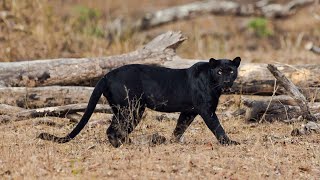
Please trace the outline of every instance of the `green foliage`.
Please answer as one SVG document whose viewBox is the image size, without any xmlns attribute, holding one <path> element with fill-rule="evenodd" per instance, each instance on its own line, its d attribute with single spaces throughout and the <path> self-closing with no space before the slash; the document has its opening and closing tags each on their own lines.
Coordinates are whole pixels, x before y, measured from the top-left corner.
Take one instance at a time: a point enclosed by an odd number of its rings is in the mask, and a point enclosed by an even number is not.
<svg viewBox="0 0 320 180">
<path fill-rule="evenodd" d="M 75 9 L 75 11 L 78 15 L 78 21 L 83 24 L 87 23 L 89 21 L 94 20 L 94 21 L 98 19 L 100 16 L 101 18 L 101 14 L 98 10 L 90 8 L 83 6 L 77 6 L 73 9 Z"/>
<path fill-rule="evenodd" d="M 89 8 L 84 6 L 77 6 L 74 8 L 75 16 L 76 14 L 76 19 L 74 24 L 75 30 L 85 34 L 97 37 L 104 37 L 104 32 L 102 28 L 98 26 L 98 22 L 101 17 L 101 12 L 96 9 Z"/>
<path fill-rule="evenodd" d="M 73 175 L 77 175 L 82 173 L 83 169 L 72 169 L 71 172 Z"/>
<path fill-rule="evenodd" d="M 252 29 L 255 33 L 257 36 L 262 37 L 268 37 L 272 35 L 273 35 L 273 33 L 268 27 L 268 23 L 267 19 L 263 18 L 255 18 L 251 20 L 248 24 L 248 28 Z"/>
</svg>

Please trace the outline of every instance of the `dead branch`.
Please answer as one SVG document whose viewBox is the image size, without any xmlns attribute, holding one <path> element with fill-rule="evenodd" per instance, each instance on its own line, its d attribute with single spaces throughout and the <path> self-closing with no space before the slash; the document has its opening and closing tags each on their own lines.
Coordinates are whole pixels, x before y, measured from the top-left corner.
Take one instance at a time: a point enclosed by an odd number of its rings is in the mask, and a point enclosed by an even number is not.
<svg viewBox="0 0 320 180">
<path fill-rule="evenodd" d="M 313 42 L 309 42 L 305 45 L 305 49 L 315 53 L 318 54 L 320 54 L 320 47 L 316 46 L 315 46 Z"/>
<path fill-rule="evenodd" d="M 304 6 L 310 4 L 314 2 L 314 0 L 293 0 L 284 5 L 280 4 L 267 4 L 263 6 L 262 6 L 260 10 L 263 16 L 268 17 L 274 17 L 272 18 L 278 17 L 276 18 L 282 17 L 286 17 L 295 13 L 292 11 L 298 7 Z"/>
<path fill-rule="evenodd" d="M 112 69 L 126 64 L 137 63 L 158 63 L 172 60 L 176 55 L 175 50 L 186 38 L 179 32 L 174 32 L 170 31 L 160 35 L 140 49 L 126 54 L 100 58 L 66 58 L 47 60 L 25 61 L 20 62 L 0 63 L 0 86 L 32 86 L 65 85 L 72 85 L 85 84 L 82 82 L 89 82 L 96 78 L 99 78 Z"/>
<path fill-rule="evenodd" d="M 301 109 L 298 103 L 292 97 L 288 96 L 280 95 L 282 96 L 267 97 L 269 96 L 262 96 L 258 97 L 254 96 L 243 96 L 241 99 L 242 104 L 245 106 L 245 121 L 258 121 L 262 120 L 269 121 L 273 121 L 277 120 L 278 121 L 291 122 L 304 119 L 298 117 L 301 116 Z M 320 111 L 320 103 L 316 102 L 318 103 L 313 103 L 309 104 L 310 111 L 315 113 Z"/>
<path fill-rule="evenodd" d="M 268 65 L 268 69 L 274 76 L 279 82 L 289 93 L 295 100 L 299 106 L 300 107 L 303 118 L 310 121 L 317 121 L 316 117 L 310 112 L 309 108 L 308 103 L 305 97 L 292 82 L 273 65 L 269 64 Z"/>
<path fill-rule="evenodd" d="M 233 87 L 233 93 L 245 94 L 258 95 L 264 95 L 271 96 L 274 91 L 275 82 L 274 77 L 267 68 L 267 64 L 255 63 L 244 63 L 240 65 L 238 77 Z M 311 64 L 307 65 L 292 65 L 278 64 L 274 65 L 281 70 L 294 84 L 296 84 L 308 100 L 316 101 L 320 101 L 320 89 L 318 88 L 320 80 L 320 76 L 317 75 L 320 74 L 320 66 Z M 172 61 L 168 61 L 163 64 L 164 66 L 174 68 L 187 68 L 198 62 L 205 62 L 208 60 L 202 60 L 179 59 Z M 276 93 L 278 95 L 282 94 L 286 94 L 287 92 L 283 87 L 279 87 Z"/>
<path fill-rule="evenodd" d="M 300 129 L 294 129 L 291 133 L 292 136 L 307 135 L 313 132 L 320 133 L 320 124 L 310 121 L 306 124 L 302 124 Z"/>
<path fill-rule="evenodd" d="M 87 107 L 87 103 L 83 103 L 81 104 L 71 104 L 63 106 L 48 107 L 44 108 L 32 109 L 27 110 L 17 113 L 18 118 L 19 117 L 28 118 L 33 117 L 50 116 L 65 117 L 67 113 L 68 114 L 72 114 L 78 112 L 83 112 Z M 95 107 L 95 112 L 99 112 L 112 113 L 112 111 L 109 105 L 97 104 L 96 109 Z"/>
<path fill-rule="evenodd" d="M 90 97 L 94 87 L 72 86 L 49 86 L 47 87 L 0 87 L 0 103 L 15 106 L 26 108 L 34 108 L 55 106 L 59 106 L 69 104 L 87 103 Z M 101 98 L 99 103 L 103 103 L 106 101 Z"/>
<path fill-rule="evenodd" d="M 17 109 L 17 107 L 6 105 L 1 104 L 0 107 L 6 107 L 6 111 L 2 112 L 2 114 L 8 116 L 12 118 L 12 120 L 17 121 L 29 118 L 39 117 L 48 116 L 64 117 L 68 114 L 72 114 L 78 112 L 84 112 L 84 111 L 87 107 L 87 103 L 84 103 L 80 104 L 71 104 L 63 106 L 48 107 L 44 108 L 32 109 L 25 109 L 21 108 Z M 109 105 L 101 104 L 97 104 L 96 109 L 95 107 L 95 112 L 101 112 L 112 113 L 111 107 Z"/>
<path fill-rule="evenodd" d="M 47 87 L 0 87 L 0 103 L 26 108 L 32 108 L 56 106 L 70 104 L 87 103 L 91 94 L 93 89 L 92 87 L 72 86 L 51 86 Z M 266 64 L 253 64 L 249 63 L 247 64 L 242 64 L 240 68 L 238 77 L 233 87 L 233 93 L 242 94 L 268 95 L 269 96 L 273 94 L 275 82 L 273 75 L 268 71 Z M 309 101 L 320 101 L 320 88 L 318 88 L 320 80 L 320 76 L 316 75 L 320 73 L 320 66 L 316 65 L 296 65 L 292 66 L 284 65 L 275 65 L 299 87 L 301 91 Z M 164 66 L 175 68 L 184 68 L 192 66 L 194 63 L 208 60 L 175 60 L 164 63 Z M 287 92 L 284 88 L 280 87 L 276 93 L 277 95 L 282 94 L 286 94 Z M 100 103 L 105 103 L 104 98 L 101 98 Z"/>
<path fill-rule="evenodd" d="M 9 111 L 11 115 L 12 114 L 13 114 L 26 110 L 26 109 L 18 107 L 5 104 L 0 104 L 0 115 L 4 115 L 8 114 Z"/>
<path fill-rule="evenodd" d="M 269 17 L 273 18 L 276 17 L 286 17 L 294 13 L 293 10 L 300 6 L 304 6 L 312 3 L 315 0 L 293 0 L 286 4 L 272 4 L 268 1 L 263 0 L 256 3 L 247 4 L 239 3 L 234 1 L 218 0 L 209 0 L 205 1 L 197 1 L 192 3 L 176 6 L 161 10 L 145 14 L 142 18 L 132 25 L 132 29 L 144 30 L 164 24 L 180 20 L 193 18 L 193 17 L 206 14 L 217 14 L 219 15 L 224 14 L 228 14 L 246 16 L 250 16 L 255 15 Z M 119 26 L 123 26 L 124 24 L 119 23 L 119 19 L 116 19 L 112 26 L 117 26 L 117 28 L 113 27 L 107 29 L 116 29 L 120 30 Z"/>
<path fill-rule="evenodd" d="M 68 59 L 64 62 L 65 59 L 24 62 L 0 63 L 0 84 L 9 86 L 32 85 L 32 86 L 58 84 L 76 84 L 87 81 L 88 82 L 103 74 L 102 69 L 108 70 L 126 63 L 145 63 L 156 62 L 155 64 L 163 65 L 167 67 L 176 68 L 186 68 L 192 66 L 194 63 L 208 60 L 188 60 L 179 58 L 174 52 L 177 46 L 186 39 L 179 32 L 167 32 L 154 39 L 143 48 L 128 54 L 106 58 L 86 59 Z M 93 88 L 88 87 L 56 86 L 49 87 L 36 87 L 32 88 L 18 87 L 4 87 L 0 88 L 0 103 L 18 106 L 28 108 L 32 108 L 54 106 L 69 104 L 87 103 Z M 267 64 L 242 64 L 239 71 L 239 75 L 233 89 L 233 93 L 263 95 L 272 95 L 274 90 L 275 81 L 273 76 L 267 69 Z M 316 65 L 297 65 L 293 66 L 285 65 L 277 65 L 278 68 L 298 86 L 308 100 L 316 101 L 320 101 L 320 91 L 319 87 L 320 77 L 316 74 L 320 74 L 320 66 Z M 285 94 L 288 92 L 283 88 L 279 88 L 276 94 Z M 93 64 L 101 69 L 90 69 Z M 93 77 L 91 73 L 97 74 Z"/>
<path fill-rule="evenodd" d="M 87 103 L 91 94 L 93 89 L 92 87 L 72 86 L 51 86 L 47 87 L 0 87 L 0 103 L 27 108 L 32 108 L 56 106 L 70 104 Z M 249 63 L 247 64 L 242 64 L 240 68 L 238 77 L 233 87 L 233 93 L 242 94 L 268 95 L 269 96 L 273 94 L 275 82 L 273 75 L 267 70 L 267 64 L 253 64 Z M 296 65 L 292 66 L 284 65 L 275 65 L 299 87 L 301 91 L 309 101 L 320 101 L 320 88 L 318 88 L 320 80 L 320 76 L 316 75 L 320 73 L 320 66 L 316 65 Z M 164 63 L 164 66 L 175 68 L 186 68 L 192 66 L 194 63 L 208 60 L 175 60 Z M 281 86 L 276 93 L 278 95 L 287 93 L 287 91 Z M 99 101 L 104 104 L 103 98 Z"/>
</svg>

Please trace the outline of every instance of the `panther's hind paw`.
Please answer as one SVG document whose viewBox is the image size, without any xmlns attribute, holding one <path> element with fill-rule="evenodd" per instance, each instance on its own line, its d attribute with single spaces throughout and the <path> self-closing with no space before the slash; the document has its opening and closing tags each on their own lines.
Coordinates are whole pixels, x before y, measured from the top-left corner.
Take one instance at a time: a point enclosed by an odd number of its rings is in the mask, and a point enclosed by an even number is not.
<svg viewBox="0 0 320 180">
<path fill-rule="evenodd" d="M 240 143 L 236 141 L 234 141 L 228 138 L 226 139 L 224 138 L 219 140 L 220 144 L 227 146 L 232 145 L 240 145 Z"/>
<path fill-rule="evenodd" d="M 227 145 L 240 145 L 240 143 L 236 141 L 230 140 Z"/>
</svg>

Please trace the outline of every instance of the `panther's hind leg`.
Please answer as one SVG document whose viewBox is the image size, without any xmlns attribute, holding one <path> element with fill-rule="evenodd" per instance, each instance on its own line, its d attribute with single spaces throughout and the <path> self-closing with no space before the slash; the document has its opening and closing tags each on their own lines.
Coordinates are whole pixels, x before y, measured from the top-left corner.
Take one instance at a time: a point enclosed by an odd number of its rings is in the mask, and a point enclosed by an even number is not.
<svg viewBox="0 0 320 180">
<path fill-rule="evenodd" d="M 179 115 L 178 121 L 176 127 L 173 132 L 173 140 L 177 142 L 181 141 L 182 136 L 186 130 L 190 125 L 194 119 L 198 114 L 196 113 L 185 112 L 181 112 L 180 117 Z"/>
<path fill-rule="evenodd" d="M 127 107 L 120 107 L 122 108 L 113 109 L 114 115 L 112 119 L 112 121 L 108 129 L 107 130 L 107 135 L 110 142 L 114 147 L 120 147 L 126 140 L 128 136 L 134 129 L 139 123 L 143 114 L 145 107 L 140 107 L 135 109 L 131 109 Z"/>
</svg>

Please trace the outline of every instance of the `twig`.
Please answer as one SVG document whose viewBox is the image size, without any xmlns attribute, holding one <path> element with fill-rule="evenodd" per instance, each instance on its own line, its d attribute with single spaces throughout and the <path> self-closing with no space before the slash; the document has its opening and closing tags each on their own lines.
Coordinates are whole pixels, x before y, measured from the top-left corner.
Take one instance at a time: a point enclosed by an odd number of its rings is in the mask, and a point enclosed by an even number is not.
<svg viewBox="0 0 320 180">
<path fill-rule="evenodd" d="M 276 79 L 274 82 L 274 90 L 270 100 L 266 109 L 259 121 L 260 124 L 264 119 L 267 112 L 270 106 L 274 96 L 275 96 L 275 94 L 277 91 L 278 87 L 276 83 Z"/>
<path fill-rule="evenodd" d="M 317 121 L 316 117 L 310 112 L 308 105 L 308 103 L 305 97 L 292 82 L 273 65 L 272 64 L 268 64 L 267 68 L 274 76 L 284 88 L 288 91 L 298 104 L 301 110 L 303 118 L 310 121 Z"/>
<path fill-rule="evenodd" d="M 305 49 L 313 52 L 317 54 L 320 54 L 320 47 L 316 46 L 315 46 L 313 42 L 309 42 L 305 45 Z"/>
<path fill-rule="evenodd" d="M 0 108 L 6 106 L 6 112 L 2 112 L 2 114 L 12 117 L 12 121 L 13 120 L 17 121 L 35 117 L 51 116 L 64 117 L 68 114 L 72 114 L 77 112 L 81 112 L 85 110 L 87 108 L 87 104 L 85 103 L 81 103 L 83 104 L 71 104 L 63 106 L 48 107 L 44 108 L 32 109 L 25 109 L 21 108 L 17 109 L 17 107 L 0 104 Z M 101 104 L 97 104 L 96 109 L 95 107 L 95 112 L 103 112 L 112 113 L 112 111 L 109 105 Z"/>
</svg>

